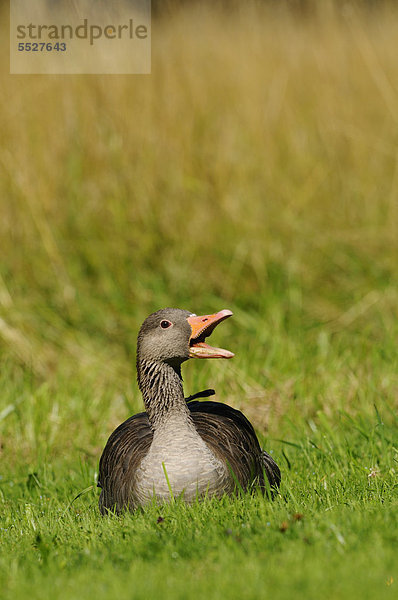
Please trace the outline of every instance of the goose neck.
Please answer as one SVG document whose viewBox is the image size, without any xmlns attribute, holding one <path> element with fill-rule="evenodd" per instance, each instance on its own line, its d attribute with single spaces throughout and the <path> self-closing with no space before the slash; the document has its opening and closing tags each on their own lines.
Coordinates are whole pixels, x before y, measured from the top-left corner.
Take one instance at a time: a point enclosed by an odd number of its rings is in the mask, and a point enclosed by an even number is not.
<svg viewBox="0 0 398 600">
<path fill-rule="evenodd" d="M 180 366 L 175 367 L 163 362 L 143 360 L 137 362 L 137 368 L 138 384 L 142 394 L 145 407 L 152 429 L 156 430 L 165 425 L 172 419 L 184 422 L 191 422 L 190 415 L 184 396 Z"/>
</svg>

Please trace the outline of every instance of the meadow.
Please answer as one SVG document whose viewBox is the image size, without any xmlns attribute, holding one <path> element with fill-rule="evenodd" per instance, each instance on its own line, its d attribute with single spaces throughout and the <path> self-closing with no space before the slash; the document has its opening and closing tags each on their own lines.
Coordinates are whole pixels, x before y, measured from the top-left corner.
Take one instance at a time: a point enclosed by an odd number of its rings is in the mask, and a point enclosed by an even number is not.
<svg viewBox="0 0 398 600">
<path fill-rule="evenodd" d="M 303 13 L 283 3 L 246 3 L 227 10 L 224 5 L 187 4 L 155 14 L 153 27 L 151 76 L 9 76 L 7 60 L 8 12 L 1 5 L 0 168 L 0 590 L 1 599 L 171 598 L 371 599 L 396 597 L 398 582 L 398 67 L 397 55 L 398 10 L 394 3 L 361 4 L 324 1 Z M 135 343 L 139 325 L 149 313 L 169 305 L 203 314 L 229 307 L 235 315 L 215 332 L 211 341 L 236 353 L 232 361 L 189 361 L 183 371 L 186 395 L 214 386 L 219 400 L 243 410 L 282 469 L 280 494 L 272 502 L 257 494 L 187 506 L 179 500 L 117 517 L 103 518 L 98 514 L 96 480 L 100 453 L 114 427 L 143 406 L 135 381 Z"/>
</svg>

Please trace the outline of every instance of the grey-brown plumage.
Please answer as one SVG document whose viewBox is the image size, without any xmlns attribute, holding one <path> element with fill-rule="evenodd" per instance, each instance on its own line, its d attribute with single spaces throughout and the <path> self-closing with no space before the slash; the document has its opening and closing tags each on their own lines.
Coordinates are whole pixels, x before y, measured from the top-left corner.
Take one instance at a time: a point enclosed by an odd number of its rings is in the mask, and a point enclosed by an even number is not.
<svg viewBox="0 0 398 600">
<path fill-rule="evenodd" d="M 202 317 L 177 309 L 165 309 L 147 317 L 139 333 L 137 349 L 137 365 L 138 383 L 143 395 L 146 412 L 134 415 L 118 427 L 111 435 L 100 459 L 98 485 L 102 488 L 99 505 L 103 515 L 109 510 L 118 512 L 126 508 L 132 510 L 156 497 L 160 501 L 170 500 L 170 488 L 174 496 L 182 494 L 187 502 L 206 495 L 234 494 L 239 488 L 245 490 L 257 484 L 263 490 L 267 487 L 265 477 L 272 488 L 277 488 L 280 482 L 280 471 L 273 459 L 261 449 L 252 425 L 241 412 L 221 403 L 210 401 L 201 402 L 195 401 L 186 402 L 183 392 L 180 368 L 183 361 L 196 354 L 202 357 L 231 357 L 231 353 L 208 346 L 204 341 L 218 323 L 232 313 L 226 311 Z"/>
</svg>

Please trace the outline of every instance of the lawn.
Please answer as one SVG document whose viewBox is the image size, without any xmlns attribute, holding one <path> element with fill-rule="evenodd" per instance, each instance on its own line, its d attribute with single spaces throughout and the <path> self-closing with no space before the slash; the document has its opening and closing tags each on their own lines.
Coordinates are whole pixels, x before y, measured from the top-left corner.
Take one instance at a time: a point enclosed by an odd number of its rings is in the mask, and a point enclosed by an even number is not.
<svg viewBox="0 0 398 600">
<path fill-rule="evenodd" d="M 395 598 L 398 585 L 398 114 L 397 9 L 391 2 L 368 8 L 338 2 L 308 3 L 313 10 L 303 14 L 283 3 L 248 4 L 226 12 L 222 7 L 191 4 L 157 13 L 153 23 L 152 76 L 9 76 L 6 50 L 1 54 L 0 123 L 0 597 L 5 600 L 113 598 L 306 599 Z M 135 340 L 141 322 L 151 311 L 167 306 L 185 308 L 199 314 L 230 308 L 235 315 L 215 330 L 213 342 L 236 353 L 232 361 L 191 361 L 182 368 L 186 395 L 213 386 L 218 399 L 242 410 L 251 420 L 265 448 L 274 456 L 283 471 L 280 494 L 272 501 L 257 494 L 187 505 L 179 500 L 117 517 L 101 518 L 97 508 L 99 491 L 96 485 L 99 456 L 113 428 L 143 406 L 135 381 Z M 8 13 L 1 5 L 2 40 L 7 39 Z"/>
</svg>

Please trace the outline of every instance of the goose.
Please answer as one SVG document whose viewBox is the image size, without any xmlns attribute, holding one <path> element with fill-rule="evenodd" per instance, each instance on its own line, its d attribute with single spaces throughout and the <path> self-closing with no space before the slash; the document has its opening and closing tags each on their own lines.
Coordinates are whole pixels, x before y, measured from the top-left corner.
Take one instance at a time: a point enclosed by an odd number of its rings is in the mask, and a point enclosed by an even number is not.
<svg viewBox="0 0 398 600">
<path fill-rule="evenodd" d="M 278 488 L 281 478 L 280 470 L 271 456 L 261 449 L 252 425 L 241 412 L 223 403 L 211 401 L 197 401 L 197 397 L 214 395 L 214 390 L 205 390 L 185 399 L 180 365 L 190 358 L 231 358 L 235 355 L 227 350 L 210 346 L 206 341 L 217 325 L 234 314 L 226 309 L 213 314 L 198 316 L 183 309 L 167 308 L 153 313 L 143 323 L 138 334 L 137 349 L 137 379 L 146 410 L 130 417 L 111 434 L 100 459 L 98 481 L 100 489 L 99 507 L 101 514 L 118 513 L 126 509 L 131 511 L 152 501 L 165 502 L 181 495 L 187 503 L 206 497 L 232 495 L 258 486 L 263 492 L 269 488 L 274 491 Z"/>
</svg>

